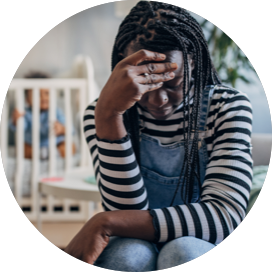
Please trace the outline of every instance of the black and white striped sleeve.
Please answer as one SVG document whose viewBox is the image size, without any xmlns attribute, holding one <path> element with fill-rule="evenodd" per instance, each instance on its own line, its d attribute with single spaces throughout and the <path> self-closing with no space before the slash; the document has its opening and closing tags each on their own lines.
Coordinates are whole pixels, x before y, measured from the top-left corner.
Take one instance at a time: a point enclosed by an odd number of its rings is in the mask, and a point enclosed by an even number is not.
<svg viewBox="0 0 272 272">
<path fill-rule="evenodd" d="M 214 94 L 211 104 L 207 122 L 208 134 L 206 139 L 209 156 L 209 160 L 206 171 L 205 180 L 203 184 L 200 202 L 191 204 L 151 210 L 153 221 L 158 232 L 159 242 L 163 242 L 183 236 L 193 236 L 197 238 L 202 239 L 214 244 L 218 244 L 230 234 L 239 224 L 245 216 L 250 193 L 252 177 L 251 137 L 252 117 L 252 112 L 251 105 L 247 97 L 238 91 L 221 87 Z"/>
<path fill-rule="evenodd" d="M 86 140 L 92 157 L 95 174 L 101 195 L 103 207 L 106 211 L 119 210 L 131 210 L 135 209 L 140 210 L 148 210 L 148 204 L 147 195 L 143 180 L 134 154 L 129 136 L 126 137 L 119 141 L 111 142 L 99 139 L 96 135 L 94 113 L 96 101 L 87 107 L 84 116 L 84 131 Z"/>
</svg>

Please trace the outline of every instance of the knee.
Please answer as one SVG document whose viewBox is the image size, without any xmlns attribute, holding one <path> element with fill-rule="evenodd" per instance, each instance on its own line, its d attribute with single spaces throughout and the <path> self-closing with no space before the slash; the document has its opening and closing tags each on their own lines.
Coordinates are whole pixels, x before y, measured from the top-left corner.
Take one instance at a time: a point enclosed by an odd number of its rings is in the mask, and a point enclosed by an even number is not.
<svg viewBox="0 0 272 272">
<path fill-rule="evenodd" d="M 200 239 L 193 237 L 187 236 L 189 237 L 182 237 L 171 241 L 164 245 L 159 254 L 157 262 L 157 266 L 159 270 L 168 268 L 176 266 L 185 263 L 194 259 L 204 254 L 210 250 L 215 247 L 215 245 Z"/>
<path fill-rule="evenodd" d="M 143 240 L 128 238 L 113 237 L 108 245 L 103 252 L 99 257 L 95 264 L 96 266 L 108 269 L 122 271 L 151 271 L 156 269 L 157 253 L 155 248 L 153 244 L 149 242 Z"/>
</svg>

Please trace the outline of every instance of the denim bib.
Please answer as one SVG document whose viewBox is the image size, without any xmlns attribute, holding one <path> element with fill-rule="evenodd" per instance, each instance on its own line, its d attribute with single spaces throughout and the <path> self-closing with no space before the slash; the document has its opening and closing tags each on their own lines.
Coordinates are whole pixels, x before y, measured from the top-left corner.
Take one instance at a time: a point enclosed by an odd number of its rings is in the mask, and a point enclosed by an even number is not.
<svg viewBox="0 0 272 272">
<path fill-rule="evenodd" d="M 176 190 L 184 159 L 185 153 L 185 143 L 182 141 L 172 144 L 166 145 L 162 145 L 157 139 L 142 133 L 140 146 L 141 172 L 147 192 L 149 201 L 149 208 L 152 209 L 169 207 L 174 196 Z M 200 167 L 200 181 L 202 186 L 204 181 L 208 157 L 205 139 L 205 127 L 210 101 L 215 88 L 215 86 L 208 86 L 204 89 L 202 99 L 202 105 L 200 113 L 199 128 L 199 150 L 198 148 Z M 182 176 L 178 191 L 173 202 L 173 206 L 184 204 L 183 200 L 181 196 L 181 191 L 184 187 L 184 176 Z M 199 198 L 201 190 L 199 183 L 196 178 L 195 178 L 191 203 L 197 202 Z"/>
</svg>

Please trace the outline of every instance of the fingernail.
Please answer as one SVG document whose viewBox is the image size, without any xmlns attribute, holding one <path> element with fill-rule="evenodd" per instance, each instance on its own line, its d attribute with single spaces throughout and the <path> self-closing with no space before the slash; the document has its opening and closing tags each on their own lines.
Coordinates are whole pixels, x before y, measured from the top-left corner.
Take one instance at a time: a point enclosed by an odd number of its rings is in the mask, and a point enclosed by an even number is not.
<svg viewBox="0 0 272 272">
<path fill-rule="evenodd" d="M 176 75 L 172 72 L 170 72 L 169 75 L 171 78 L 175 76 Z"/>
<path fill-rule="evenodd" d="M 171 63 L 171 68 L 177 68 L 178 67 L 176 63 Z"/>
<path fill-rule="evenodd" d="M 163 54 L 159 54 L 159 55 L 161 59 L 165 59 L 166 57 L 167 56 Z"/>
</svg>

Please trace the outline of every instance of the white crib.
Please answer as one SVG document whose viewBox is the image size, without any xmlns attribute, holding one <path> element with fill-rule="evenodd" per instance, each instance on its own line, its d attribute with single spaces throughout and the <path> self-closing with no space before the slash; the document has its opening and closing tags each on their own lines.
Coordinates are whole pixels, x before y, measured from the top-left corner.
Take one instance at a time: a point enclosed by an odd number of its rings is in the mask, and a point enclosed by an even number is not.
<svg viewBox="0 0 272 272">
<path fill-rule="evenodd" d="M 97 98 L 99 94 L 98 88 L 95 82 L 92 62 L 90 58 L 85 56 L 78 56 L 75 60 L 71 74 L 74 78 L 31 79 L 13 79 L 10 85 L 3 108 L 1 119 L 1 150 L 2 160 L 6 175 L 13 192 L 16 200 L 30 221 L 35 221 L 37 217 L 37 184 L 41 177 L 45 177 L 60 176 L 72 169 L 77 169 L 89 167 L 92 169 L 91 157 L 83 133 L 83 114 L 85 109 L 89 103 Z M 88 203 L 80 201 L 75 201 L 67 199 L 56 199 L 51 196 L 46 197 L 44 196 L 41 201 L 41 219 L 44 221 L 85 221 L 90 213 Z M 33 117 L 32 124 L 32 160 L 24 159 L 24 121 L 21 117 L 17 122 L 15 136 L 15 154 L 12 155 L 12 149 L 9 145 L 8 140 L 8 124 L 10 116 L 10 108 L 13 104 L 20 112 L 24 112 L 25 105 L 24 92 L 25 89 L 33 89 L 33 98 L 32 113 Z M 49 158 L 45 161 L 40 160 L 40 142 L 39 129 L 41 124 L 39 123 L 40 109 L 40 98 L 39 97 L 41 88 L 45 88 L 50 90 L 49 125 Z M 53 124 L 56 120 L 56 109 L 58 103 L 63 105 L 63 110 L 65 117 L 65 158 L 60 158 L 57 153 L 56 142 L 56 138 L 53 131 Z M 77 140 L 77 151 L 75 155 L 72 155 L 72 144 Z M 76 136 L 72 134 L 73 129 L 77 131 Z M 76 129 L 78 122 L 80 124 L 78 130 Z"/>
</svg>

